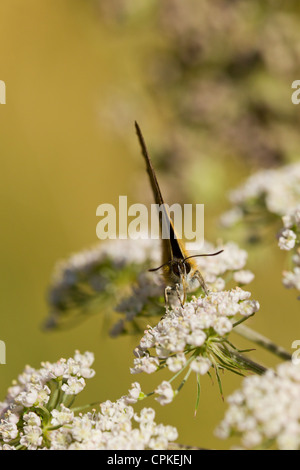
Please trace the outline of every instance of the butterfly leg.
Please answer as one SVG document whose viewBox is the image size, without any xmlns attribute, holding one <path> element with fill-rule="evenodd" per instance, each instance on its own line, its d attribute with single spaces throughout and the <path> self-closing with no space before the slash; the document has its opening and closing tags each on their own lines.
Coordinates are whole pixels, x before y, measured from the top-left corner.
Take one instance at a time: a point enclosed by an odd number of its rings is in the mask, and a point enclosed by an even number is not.
<svg viewBox="0 0 300 470">
<path fill-rule="evenodd" d="M 175 306 L 177 305 L 174 302 L 175 299 L 179 299 L 178 300 L 182 308 L 183 306 L 183 301 L 182 303 L 179 287 L 180 287 L 179 284 L 176 284 L 175 288 L 170 286 L 167 286 L 165 289 L 164 295 L 165 299 L 165 303 L 166 309 L 169 305 L 171 308 Z"/>
<path fill-rule="evenodd" d="M 176 291 L 178 299 L 182 308 L 183 308 L 184 302 L 186 300 L 182 301 L 179 288 L 180 286 L 177 282 L 176 287 Z"/>
<path fill-rule="evenodd" d="M 169 304 L 169 297 L 170 291 L 173 289 L 169 286 L 168 285 L 165 289 L 164 293 L 165 303 L 165 307 L 167 308 Z"/>
<path fill-rule="evenodd" d="M 193 277 L 197 279 L 199 282 L 202 288 L 205 293 L 206 296 L 207 294 L 208 296 L 209 292 L 203 277 L 199 270 L 195 271 L 195 272 Z"/>
</svg>

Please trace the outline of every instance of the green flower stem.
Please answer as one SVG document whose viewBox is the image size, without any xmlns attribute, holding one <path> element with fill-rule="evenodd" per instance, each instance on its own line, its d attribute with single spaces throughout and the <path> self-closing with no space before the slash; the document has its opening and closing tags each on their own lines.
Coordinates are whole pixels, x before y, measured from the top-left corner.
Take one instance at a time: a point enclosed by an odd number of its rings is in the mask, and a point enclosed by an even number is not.
<svg viewBox="0 0 300 470">
<path fill-rule="evenodd" d="M 92 407 L 96 405 L 100 405 L 100 402 L 95 402 L 85 405 L 73 408 L 71 408 L 71 411 L 75 413 L 80 412 L 84 410 Z"/>
<path fill-rule="evenodd" d="M 51 391 L 51 395 L 49 401 L 47 405 L 47 409 L 51 412 L 57 405 L 59 397 L 61 384 L 62 384 L 62 380 L 60 379 L 56 380 L 52 380 L 50 383 Z"/>
<path fill-rule="evenodd" d="M 47 423 L 50 421 L 51 417 L 51 415 L 48 409 L 41 405 L 40 404 L 37 408 L 36 406 L 36 411 L 41 415 L 42 415 L 44 421 Z"/>
<path fill-rule="evenodd" d="M 69 395 L 65 393 L 64 392 L 61 398 L 61 402 L 65 407 L 70 408 L 72 405 L 76 397 L 76 395 Z"/>
<path fill-rule="evenodd" d="M 23 445 L 19 444 L 20 445 L 15 446 L 16 451 L 17 450 L 21 450 L 25 448 Z"/>
<path fill-rule="evenodd" d="M 143 397 L 139 397 L 138 401 L 139 399 L 139 401 L 144 400 L 144 399 L 149 397 L 155 394 L 155 392 L 154 391 L 150 392 L 146 394 L 145 393 Z"/>
<path fill-rule="evenodd" d="M 270 340 L 266 337 L 259 333 L 258 333 L 247 326 L 242 324 L 240 324 L 235 327 L 233 331 L 237 333 L 241 336 L 250 341 L 260 346 L 284 360 L 291 360 L 291 354 L 289 353 L 282 347 L 277 345 Z"/>
<path fill-rule="evenodd" d="M 197 373 L 197 394 L 195 407 L 194 416 L 196 416 L 199 404 L 200 399 L 201 387 L 200 379 L 200 375 L 201 374 Z"/>
<path fill-rule="evenodd" d="M 180 391 L 188 379 L 188 378 L 192 371 L 193 370 L 189 369 L 184 378 L 180 384 L 175 392 L 175 395 L 177 395 Z"/>
<path fill-rule="evenodd" d="M 267 371 L 267 368 L 255 362 L 247 357 L 240 354 L 235 351 L 231 351 L 231 356 L 233 356 L 238 363 L 250 370 L 259 375 L 261 375 Z"/>
</svg>

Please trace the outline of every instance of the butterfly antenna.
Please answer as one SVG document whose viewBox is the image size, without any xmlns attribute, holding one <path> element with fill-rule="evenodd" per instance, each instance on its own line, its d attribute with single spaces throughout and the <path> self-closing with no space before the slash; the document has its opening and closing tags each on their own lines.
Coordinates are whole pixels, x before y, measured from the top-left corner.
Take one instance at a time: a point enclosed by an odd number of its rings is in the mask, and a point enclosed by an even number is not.
<svg viewBox="0 0 300 470">
<path fill-rule="evenodd" d="M 167 262 L 163 264 L 156 268 L 153 268 L 148 270 L 149 272 L 153 272 L 158 270 L 167 265 L 171 264 L 171 261 Z"/>
<path fill-rule="evenodd" d="M 219 251 L 214 253 L 206 254 L 202 254 L 192 255 L 185 258 L 184 261 L 185 261 L 191 258 L 198 257 L 215 256 L 223 252 L 225 250 L 221 250 Z"/>
</svg>

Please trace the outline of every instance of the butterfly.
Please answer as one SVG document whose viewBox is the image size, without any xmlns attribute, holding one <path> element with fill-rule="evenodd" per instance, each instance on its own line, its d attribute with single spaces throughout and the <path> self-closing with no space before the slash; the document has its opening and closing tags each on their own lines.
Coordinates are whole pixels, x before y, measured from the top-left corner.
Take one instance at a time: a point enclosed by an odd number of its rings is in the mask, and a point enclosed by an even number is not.
<svg viewBox="0 0 300 470">
<path fill-rule="evenodd" d="M 148 270 L 153 272 L 162 269 L 165 283 L 165 298 L 166 304 L 175 305 L 179 302 L 182 307 L 187 298 L 187 293 L 193 291 L 200 286 L 207 296 L 209 292 L 207 286 L 194 258 L 202 256 L 215 256 L 223 252 L 223 250 L 209 254 L 205 254 L 189 255 L 185 247 L 183 240 L 178 239 L 173 223 L 168 210 L 164 202 L 156 176 L 141 130 L 136 121 L 135 123 L 136 132 L 140 145 L 142 154 L 145 160 L 148 174 L 154 197 L 155 203 L 160 206 L 160 224 L 161 232 L 163 226 L 168 227 L 170 236 L 167 238 L 162 238 L 162 263 L 159 267 Z"/>
</svg>

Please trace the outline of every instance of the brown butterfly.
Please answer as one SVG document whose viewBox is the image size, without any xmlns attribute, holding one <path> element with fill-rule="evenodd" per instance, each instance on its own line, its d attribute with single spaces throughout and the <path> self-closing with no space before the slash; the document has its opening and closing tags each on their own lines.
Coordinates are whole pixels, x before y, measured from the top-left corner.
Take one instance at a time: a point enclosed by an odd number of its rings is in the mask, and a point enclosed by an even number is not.
<svg viewBox="0 0 300 470">
<path fill-rule="evenodd" d="M 203 277 L 198 268 L 197 264 L 193 258 L 203 256 L 214 256 L 223 252 L 223 250 L 210 254 L 201 254 L 190 256 L 187 252 L 183 241 L 178 238 L 171 218 L 162 196 L 153 166 L 147 150 L 144 138 L 139 126 L 135 121 L 136 130 L 142 152 L 146 162 L 147 171 L 149 175 L 150 181 L 156 204 L 160 206 L 160 229 L 164 225 L 168 227 L 170 236 L 162 240 L 162 265 L 149 271 L 156 271 L 163 268 L 163 275 L 166 287 L 165 290 L 165 297 L 166 303 L 174 304 L 174 299 L 178 299 L 182 307 L 185 302 L 188 292 L 192 291 L 201 286 L 205 294 L 208 295 L 208 289 Z"/>
</svg>

